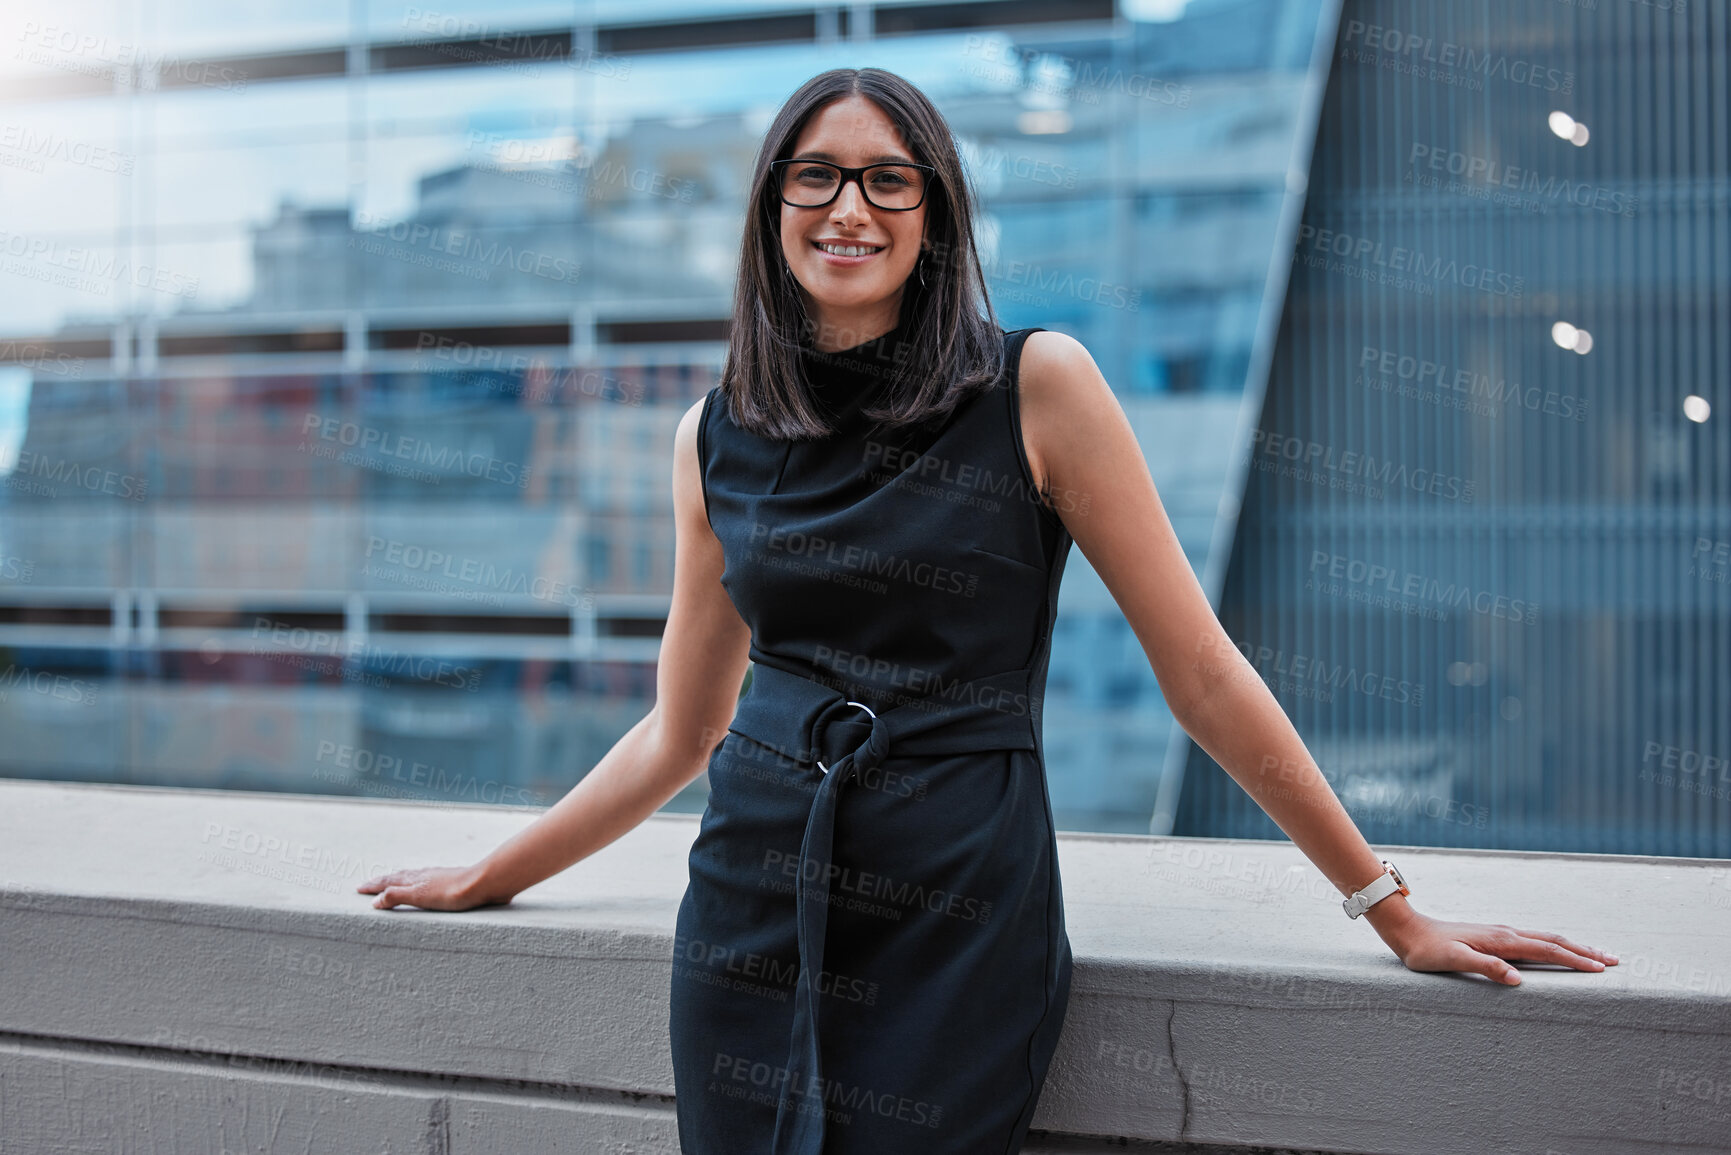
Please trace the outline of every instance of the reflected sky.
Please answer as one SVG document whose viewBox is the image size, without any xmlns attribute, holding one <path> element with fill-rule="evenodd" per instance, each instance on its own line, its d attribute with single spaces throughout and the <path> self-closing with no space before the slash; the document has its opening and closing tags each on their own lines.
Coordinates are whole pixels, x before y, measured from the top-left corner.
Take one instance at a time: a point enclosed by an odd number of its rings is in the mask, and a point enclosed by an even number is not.
<svg viewBox="0 0 1731 1155">
<path fill-rule="evenodd" d="M 759 135 L 798 80 L 825 66 L 871 64 L 897 71 L 958 112 L 957 131 L 979 187 L 987 197 L 1060 196 L 1064 190 L 1002 179 L 1003 138 L 982 142 L 966 110 L 1000 104 L 1029 114 L 1066 116 L 1078 131 L 1048 138 L 1063 153 L 1070 188 L 1098 183 L 1214 187 L 1225 181 L 1264 181 L 1283 172 L 1291 157 L 1291 113 L 1303 76 L 1278 72 L 1169 80 L 1166 98 L 1132 102 L 1133 148 L 1109 149 L 1098 92 L 1072 89 L 1080 67 L 1106 84 L 1122 83 L 1123 65 L 1053 53 L 1037 61 L 1026 76 L 1014 65 L 1019 39 L 1005 32 L 986 30 L 867 44 L 772 46 L 631 56 L 624 76 L 553 63 L 399 72 L 352 80 L 312 79 L 252 84 L 239 91 L 192 88 L 154 92 L 119 107 L 94 99 L 8 104 L 3 128 L 22 163 L 45 142 L 59 142 L 59 155 L 102 153 L 103 164 L 48 158 L 35 170 L 2 171 L 11 229 L 70 245 L 205 244 L 217 239 L 244 266 L 247 230 L 272 222 L 283 204 L 307 207 L 349 206 L 366 220 L 408 219 L 419 207 L 419 182 L 430 172 L 500 156 L 595 156 L 649 120 L 677 129 L 724 116 L 748 136 Z M 27 276 L 0 278 L 0 304 L 14 324 L 49 330 L 65 317 L 98 315 L 104 302 Z M 248 282 L 245 267 L 217 268 L 198 256 L 182 273 L 215 287 L 203 300 L 236 303 Z M 132 300 L 158 313 L 191 309 L 190 303 L 145 293 Z M 737 201 L 744 173 L 713 193 Z M 1022 132 L 1023 150 L 1044 148 L 1042 137 Z"/>
</svg>

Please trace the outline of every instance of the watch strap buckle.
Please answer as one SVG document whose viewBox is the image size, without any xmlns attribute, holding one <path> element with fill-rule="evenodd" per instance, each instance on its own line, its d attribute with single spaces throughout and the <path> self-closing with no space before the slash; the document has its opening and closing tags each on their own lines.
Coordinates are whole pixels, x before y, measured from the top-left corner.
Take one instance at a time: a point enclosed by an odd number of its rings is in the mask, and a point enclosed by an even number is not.
<svg viewBox="0 0 1731 1155">
<path fill-rule="evenodd" d="M 1362 916 L 1376 903 L 1394 893 L 1409 895 L 1410 889 L 1396 866 L 1387 860 L 1382 860 L 1383 870 L 1374 880 L 1342 902 L 1343 909 L 1349 918 L 1356 919 Z"/>
</svg>

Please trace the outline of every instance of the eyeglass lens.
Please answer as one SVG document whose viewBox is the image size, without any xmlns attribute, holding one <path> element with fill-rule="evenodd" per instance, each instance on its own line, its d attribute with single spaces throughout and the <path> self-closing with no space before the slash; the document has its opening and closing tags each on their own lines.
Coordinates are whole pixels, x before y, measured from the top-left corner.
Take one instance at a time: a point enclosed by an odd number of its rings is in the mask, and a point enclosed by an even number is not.
<svg viewBox="0 0 1731 1155">
<path fill-rule="evenodd" d="M 924 194 L 925 174 L 921 169 L 903 165 L 886 164 L 868 167 L 861 176 L 868 202 L 883 209 L 910 209 L 920 204 Z M 836 196 L 841 174 L 835 166 L 819 162 L 798 161 L 782 167 L 782 197 L 790 203 L 802 207 L 817 207 L 827 204 Z"/>
</svg>

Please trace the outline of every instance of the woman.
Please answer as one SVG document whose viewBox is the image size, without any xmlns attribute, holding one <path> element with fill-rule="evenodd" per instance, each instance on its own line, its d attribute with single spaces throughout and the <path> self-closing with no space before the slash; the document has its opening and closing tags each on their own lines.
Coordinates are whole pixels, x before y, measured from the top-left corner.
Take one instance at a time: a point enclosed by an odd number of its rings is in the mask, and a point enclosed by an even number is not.
<svg viewBox="0 0 1731 1155">
<path fill-rule="evenodd" d="M 899 76 L 873 68 L 831 70 L 808 81 L 784 106 L 760 149 L 743 243 L 730 354 L 721 383 L 682 417 L 675 439 L 676 570 L 653 708 L 561 802 L 474 867 L 396 871 L 361 885 L 378 906 L 454 910 L 502 902 L 620 837 L 707 768 L 711 787 L 678 919 L 670 1018 L 681 1142 L 686 1152 L 1017 1152 L 1026 1134 L 1065 1013 L 1071 974 L 1039 728 L 1052 618 L 1068 545 L 1079 545 L 1131 622 L 1178 721 L 1246 788 L 1412 970 L 1474 972 L 1513 986 L 1519 960 L 1597 971 L 1616 959 L 1551 933 L 1438 921 L 1418 913 L 1335 798 L 1274 698 L 1222 630 L 1173 533 L 1126 418 L 1086 350 L 1070 337 L 1038 329 L 1005 333 L 993 320 L 972 236 L 972 200 L 950 132 L 931 102 Z M 751 659 L 752 684 L 735 698 Z"/>
</svg>

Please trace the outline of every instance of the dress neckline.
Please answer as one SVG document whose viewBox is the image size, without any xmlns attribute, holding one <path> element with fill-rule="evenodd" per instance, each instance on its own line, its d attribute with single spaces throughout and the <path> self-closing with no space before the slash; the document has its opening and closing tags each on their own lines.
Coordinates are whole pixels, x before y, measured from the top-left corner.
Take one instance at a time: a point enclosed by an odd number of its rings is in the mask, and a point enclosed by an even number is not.
<svg viewBox="0 0 1731 1155">
<path fill-rule="evenodd" d="M 869 399 L 874 397 L 888 385 L 898 367 L 895 355 L 898 344 L 906 335 L 906 321 L 899 319 L 895 326 L 884 333 L 844 349 L 824 352 L 803 344 L 800 353 L 803 371 L 815 401 L 830 420 L 838 424 L 852 420 Z"/>
</svg>

